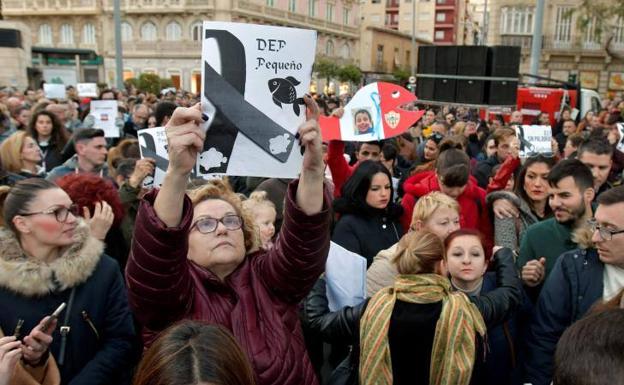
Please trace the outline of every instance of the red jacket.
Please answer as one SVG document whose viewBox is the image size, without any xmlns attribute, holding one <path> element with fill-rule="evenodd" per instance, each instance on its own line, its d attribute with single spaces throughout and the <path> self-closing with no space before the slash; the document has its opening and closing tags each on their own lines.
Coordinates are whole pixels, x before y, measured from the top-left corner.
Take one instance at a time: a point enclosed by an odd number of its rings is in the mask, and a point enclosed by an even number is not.
<svg viewBox="0 0 624 385">
<path fill-rule="evenodd" d="M 337 198 L 341 196 L 341 190 L 343 185 L 357 167 L 358 163 L 350 166 L 344 157 L 345 143 L 342 141 L 333 140 L 328 143 L 327 164 L 330 170 L 332 177 L 332 181 L 334 185 L 334 197 Z"/>
<path fill-rule="evenodd" d="M 487 253 L 491 252 L 493 244 L 493 237 L 492 226 L 485 200 L 486 192 L 476 184 L 474 177 L 470 176 L 468 183 L 464 191 L 457 199 L 460 209 L 460 228 L 470 228 L 479 230 L 485 236 L 485 242 L 484 247 Z M 405 228 L 409 228 L 414 208 L 417 198 L 425 195 L 433 191 L 440 191 L 438 180 L 434 171 L 428 171 L 411 176 L 404 183 L 403 187 L 405 194 L 401 203 L 404 209 L 404 214 L 402 218 L 402 224 Z"/>
<path fill-rule="evenodd" d="M 491 192 L 505 189 L 506 185 L 510 178 L 513 178 L 513 175 L 517 168 L 521 166 L 521 162 L 519 158 L 515 158 L 512 156 L 508 156 L 504 162 L 503 162 L 495 175 L 489 183 L 487 187 L 487 193 Z"/>
<path fill-rule="evenodd" d="M 153 208 L 156 192 L 149 193 L 141 205 L 137 217 L 131 254 L 126 269 L 126 278 L 130 305 L 142 326 L 145 340 L 149 346 L 157 332 L 182 319 L 194 319 L 222 325 L 231 331 L 251 361 L 258 385 L 314 385 L 319 384 L 307 354 L 298 314 L 298 304 L 309 292 L 324 269 L 329 248 L 330 196 L 326 189 L 324 208 L 319 214 L 308 216 L 298 208 L 295 202 L 297 180 L 290 184 L 286 198 L 284 219 L 280 234 L 272 250 L 255 252 L 246 256 L 243 262 L 222 282 L 210 272 L 187 259 L 189 229 L 191 225 L 193 210 L 190 200 L 185 198 L 182 220 L 178 227 L 168 229 L 157 216 Z"/>
</svg>

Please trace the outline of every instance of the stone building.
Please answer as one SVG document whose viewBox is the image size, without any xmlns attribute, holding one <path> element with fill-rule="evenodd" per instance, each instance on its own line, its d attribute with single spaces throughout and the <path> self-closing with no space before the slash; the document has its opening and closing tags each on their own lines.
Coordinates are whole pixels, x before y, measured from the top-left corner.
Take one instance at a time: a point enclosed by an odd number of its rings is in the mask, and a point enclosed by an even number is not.
<svg viewBox="0 0 624 385">
<path fill-rule="evenodd" d="M 539 69 L 540 75 L 562 80 L 580 80 L 583 87 L 594 89 L 603 94 L 610 93 L 621 93 L 624 89 L 624 18 L 610 20 L 616 27 L 613 31 L 607 31 L 600 37 L 596 32 L 597 20 L 590 20 L 586 30 L 580 28 L 580 16 L 578 12 L 571 12 L 580 5 L 580 0 L 546 0 L 543 22 L 543 38 L 541 44 L 542 48 Z M 488 45 L 516 45 L 522 47 L 521 72 L 529 72 L 531 43 L 533 38 L 535 13 L 535 1 L 523 0 L 490 0 L 488 6 L 489 21 L 488 30 Z M 611 36 L 610 42 L 607 53 L 606 42 Z"/>
<path fill-rule="evenodd" d="M 175 86 L 195 92 L 199 92 L 201 73 L 201 24 L 205 20 L 244 22 L 316 29 L 318 33 L 317 56 L 327 57 L 340 63 L 358 63 L 359 33 L 359 3 L 354 0 L 124 0 L 120 0 L 122 16 L 121 33 L 124 59 L 123 78 L 137 77 L 140 73 L 154 73 L 166 78 L 171 78 Z M 29 26 L 32 32 L 33 49 L 66 50 L 71 54 L 76 50 L 90 50 L 102 61 L 98 66 L 98 80 L 111 85 L 115 84 L 115 58 L 113 10 L 114 0 L 3 0 L 3 14 L 6 19 L 20 21 Z M 77 81 L 86 81 L 85 68 L 78 68 Z M 42 64 L 34 60 L 35 68 L 48 64 L 47 56 Z"/>
</svg>

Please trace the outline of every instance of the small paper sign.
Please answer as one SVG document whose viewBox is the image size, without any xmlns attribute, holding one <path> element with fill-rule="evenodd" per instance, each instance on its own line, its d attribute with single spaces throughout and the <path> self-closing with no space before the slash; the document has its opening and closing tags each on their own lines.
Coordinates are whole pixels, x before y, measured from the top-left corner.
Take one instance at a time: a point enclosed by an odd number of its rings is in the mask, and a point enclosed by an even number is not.
<svg viewBox="0 0 624 385">
<path fill-rule="evenodd" d="M 144 181 L 143 186 L 147 188 L 156 187 L 161 187 L 168 165 L 167 140 L 164 126 L 140 130 L 137 132 L 141 157 L 142 158 L 152 158 L 155 162 L 154 174 L 147 177 Z"/>
<path fill-rule="evenodd" d="M 98 128 L 104 130 L 106 138 L 115 138 L 120 137 L 119 129 L 116 125 L 115 122 L 117 115 L 118 109 L 116 100 L 93 100 L 90 104 L 90 113 L 94 118 L 94 128 Z"/>
<path fill-rule="evenodd" d="M 44 89 L 44 93 L 46 98 L 51 99 L 65 99 L 66 97 L 66 90 L 65 85 L 61 84 L 46 83 L 43 85 Z"/>
<path fill-rule="evenodd" d="M 97 85 L 96 83 L 78 83 L 76 89 L 77 87 L 78 96 L 83 97 L 96 97 L 98 96 Z"/>
<path fill-rule="evenodd" d="M 619 135 L 619 139 L 618 143 L 616 147 L 619 151 L 624 152 L 624 123 L 617 123 L 617 127 Z"/>
<path fill-rule="evenodd" d="M 533 125 L 516 125 L 514 127 L 520 143 L 520 149 L 519 153 L 520 157 L 527 157 L 538 154 L 552 155 L 552 133 L 551 126 Z"/>
</svg>

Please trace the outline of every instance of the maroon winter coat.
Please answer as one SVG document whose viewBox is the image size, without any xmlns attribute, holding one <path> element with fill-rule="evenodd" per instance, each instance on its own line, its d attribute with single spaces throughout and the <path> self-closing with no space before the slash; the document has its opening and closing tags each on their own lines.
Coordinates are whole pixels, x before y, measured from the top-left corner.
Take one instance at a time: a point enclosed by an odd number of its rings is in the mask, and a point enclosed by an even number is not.
<svg viewBox="0 0 624 385">
<path fill-rule="evenodd" d="M 222 282 L 212 273 L 187 259 L 189 230 L 193 214 L 190 198 L 185 197 L 182 219 L 179 227 L 169 228 L 156 216 L 153 206 L 157 192 L 149 193 L 141 204 L 136 221 L 133 244 L 126 270 L 126 276 L 130 305 L 142 326 L 146 345 L 151 343 L 157 333 L 180 319 L 201 320 L 225 326 L 232 332 L 252 363 L 258 385 L 310 385 L 318 383 L 306 351 L 298 315 L 298 304 L 308 293 L 324 269 L 329 248 L 330 196 L 326 189 L 323 211 L 308 217 L 295 203 L 297 180 L 290 184 L 286 198 L 284 220 L 281 231 L 273 249 L 249 254 L 233 273 Z"/>
</svg>

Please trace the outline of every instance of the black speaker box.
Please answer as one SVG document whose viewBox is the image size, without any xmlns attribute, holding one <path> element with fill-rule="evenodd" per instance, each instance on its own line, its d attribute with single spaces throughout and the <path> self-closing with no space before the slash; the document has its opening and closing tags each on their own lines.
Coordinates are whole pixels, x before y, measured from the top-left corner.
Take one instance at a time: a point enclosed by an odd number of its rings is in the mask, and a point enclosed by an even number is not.
<svg viewBox="0 0 624 385">
<path fill-rule="evenodd" d="M 435 66 L 436 54 L 436 46 L 420 46 L 418 50 L 418 63 L 417 74 L 435 74 L 436 64 Z M 416 93 L 419 99 L 428 100 L 433 100 L 434 96 L 434 79 L 417 76 Z"/>
<path fill-rule="evenodd" d="M 494 77 L 505 77 L 518 78 L 521 50 L 519 46 L 493 46 L 489 47 L 487 65 L 488 71 L 488 75 Z M 488 81 L 486 85 L 486 103 L 493 105 L 515 105 L 516 103 L 518 81 Z"/>
<path fill-rule="evenodd" d="M 458 46 L 438 46 L 435 52 L 435 56 L 436 74 L 443 75 L 457 75 Z M 434 101 L 451 102 L 455 102 L 455 96 L 456 80 L 448 78 L 441 78 L 439 79 L 435 79 L 434 96 Z"/>
<path fill-rule="evenodd" d="M 458 57 L 457 74 L 469 76 L 485 76 L 487 69 L 488 47 L 484 46 L 458 46 Z M 455 101 L 458 103 L 477 104 L 483 104 L 485 97 L 485 81 L 481 80 L 457 80 Z"/>
</svg>

